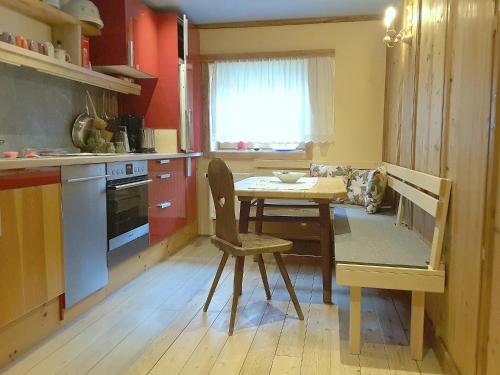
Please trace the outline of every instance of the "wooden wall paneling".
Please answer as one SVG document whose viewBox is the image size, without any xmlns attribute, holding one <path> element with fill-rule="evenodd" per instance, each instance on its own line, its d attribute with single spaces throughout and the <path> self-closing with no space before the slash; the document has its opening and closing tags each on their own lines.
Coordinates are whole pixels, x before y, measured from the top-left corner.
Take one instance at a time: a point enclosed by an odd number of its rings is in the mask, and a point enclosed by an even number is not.
<svg viewBox="0 0 500 375">
<path fill-rule="evenodd" d="M 483 270 L 481 284 L 478 350 L 478 362 L 477 373 L 483 375 L 491 375 L 500 373 L 500 300 L 497 296 L 500 296 L 500 234 L 498 230 L 500 226 L 500 136 L 496 129 L 500 114 L 500 99 L 498 95 L 500 84 L 500 38 L 496 32 L 494 39 L 493 80 L 490 123 L 490 128 L 487 197 L 485 207 L 485 223 L 483 232 L 484 238 L 484 253 Z M 497 31 L 500 24 L 500 5 L 497 1 L 496 16 Z"/>
<path fill-rule="evenodd" d="M 441 162 L 441 137 L 443 125 L 443 115 L 445 71 L 446 30 L 447 10 L 448 0 L 422 0 L 420 46 L 418 85 L 418 105 L 416 111 L 415 154 L 415 169 L 436 176 L 440 176 Z"/>
<path fill-rule="evenodd" d="M 437 176 L 441 176 L 441 145 L 442 139 L 445 78 L 446 35 L 448 0 L 421 0 L 421 26 L 420 31 L 418 84 L 414 147 L 415 154 L 414 169 Z M 434 219 L 415 206 L 413 214 L 413 223 L 416 230 L 428 241 L 433 237 Z"/>
<path fill-rule="evenodd" d="M 451 6 L 456 7 L 453 31 L 453 60 L 452 71 L 453 81 L 449 97 L 450 113 L 448 126 L 446 176 L 454 181 L 451 216 L 449 252 L 448 257 L 448 315 L 447 320 L 448 330 L 445 342 L 460 371 L 465 374 L 472 374 L 476 373 L 477 329 L 470 325 L 478 322 L 481 269 L 482 231 L 484 220 L 484 201 L 485 197 L 491 92 L 492 84 L 493 36 L 495 28 L 494 19 L 494 0 L 470 0 L 458 2 L 452 2 Z"/>
<path fill-rule="evenodd" d="M 414 21 L 412 29 L 413 36 L 413 40 L 411 45 L 400 43 L 401 60 L 403 68 L 402 92 L 401 121 L 400 125 L 398 157 L 397 156 L 398 165 L 409 168 L 413 167 L 414 142 L 415 106 L 417 85 L 418 69 L 419 22 Z M 402 18 L 406 20 L 408 12 L 413 12 L 414 16 L 414 20 L 418 19 L 419 0 L 406 0 L 404 6 Z"/>
<path fill-rule="evenodd" d="M 384 135 L 383 160 L 397 165 L 398 143 L 399 145 L 398 134 L 398 130 L 400 126 L 401 89 L 402 72 L 401 55 L 398 47 L 387 50 L 386 65 L 387 63 L 386 81 L 385 96 Z"/>
<path fill-rule="evenodd" d="M 489 328 L 487 334 L 488 339 L 487 346 L 487 353 L 485 369 L 482 373 L 488 375 L 495 375 L 500 373 L 500 300 L 498 297 L 500 294 L 500 233 L 495 233 L 495 250 L 493 258 L 492 267 L 493 270 L 491 282 L 491 301 L 489 313 Z M 497 228 L 500 223 L 497 222 Z"/>
<path fill-rule="evenodd" d="M 400 42 L 402 68 L 402 79 L 401 83 L 402 89 L 401 95 L 402 99 L 400 110 L 401 119 L 398 134 L 397 165 L 409 168 L 414 168 L 414 163 L 415 147 L 414 143 L 415 137 L 416 113 L 417 100 L 419 61 L 420 27 L 420 0 L 405 0 L 402 14 L 403 24 L 403 28 L 406 24 L 408 15 L 412 13 L 412 31 L 413 39 L 411 45 Z M 405 199 L 404 221 L 411 229 L 413 226 L 413 204 Z"/>
<path fill-rule="evenodd" d="M 500 185 L 498 181 L 500 174 L 500 138 L 496 130 L 496 124 L 498 120 L 500 105 L 498 94 L 498 75 L 500 59 L 499 37 L 496 37 L 496 47 L 495 66 L 497 82 L 493 91 L 496 105 L 492 105 L 492 120 L 490 138 L 490 160 L 488 170 L 488 182 L 485 218 L 486 222 L 484 231 L 485 241 L 481 296 L 478 357 L 478 374 L 485 375 L 491 375 L 500 373 L 500 301 L 498 297 L 500 293 L 500 234 L 498 230 L 500 226 Z"/>
<path fill-rule="evenodd" d="M 462 374 L 474 374 L 478 365 L 477 352 L 478 332 L 474 324 L 480 321 L 479 306 L 482 267 L 481 254 L 483 241 L 484 207 L 488 158 L 490 102 L 492 91 L 491 79 L 496 76 L 492 70 L 495 0 L 468 0 L 460 1 L 434 0 L 422 0 L 420 41 L 420 52 L 417 63 L 413 65 L 404 52 L 396 47 L 388 54 L 388 74 L 385 131 L 384 160 L 401 165 L 409 165 L 414 151 L 413 166 L 417 169 L 450 178 L 454 182 L 446 243 L 447 289 L 443 296 L 430 296 L 427 311 L 448 352 Z M 426 237 L 428 221 L 417 211 L 414 215 L 414 228 Z M 412 75 L 416 77 L 417 97 L 412 104 L 410 91 Z M 409 134 L 411 130 L 409 123 L 411 117 L 415 118 L 414 139 Z M 400 127 L 397 123 L 397 112 L 401 116 Z"/>
</svg>

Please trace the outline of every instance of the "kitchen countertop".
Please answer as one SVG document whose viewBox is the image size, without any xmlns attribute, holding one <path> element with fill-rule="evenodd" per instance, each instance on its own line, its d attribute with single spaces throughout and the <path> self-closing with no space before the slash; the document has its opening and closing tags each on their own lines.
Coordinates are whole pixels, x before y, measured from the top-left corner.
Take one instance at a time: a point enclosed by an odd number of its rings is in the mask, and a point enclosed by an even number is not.
<svg viewBox="0 0 500 375">
<path fill-rule="evenodd" d="M 73 165 L 88 164 L 105 163 L 110 162 L 129 161 L 148 160 L 181 158 L 194 157 L 202 157 L 202 152 L 193 152 L 191 153 L 144 153 L 107 155 L 77 156 L 56 156 L 33 158 L 22 158 L 12 159 L 0 158 L 0 170 L 31 168 Z"/>
</svg>

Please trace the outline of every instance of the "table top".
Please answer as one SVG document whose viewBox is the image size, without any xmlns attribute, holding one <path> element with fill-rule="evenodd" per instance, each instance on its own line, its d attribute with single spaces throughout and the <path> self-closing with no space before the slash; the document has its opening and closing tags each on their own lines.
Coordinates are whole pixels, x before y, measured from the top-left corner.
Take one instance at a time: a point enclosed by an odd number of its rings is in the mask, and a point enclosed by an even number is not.
<svg viewBox="0 0 500 375">
<path fill-rule="evenodd" d="M 333 201 L 347 196 L 347 190 L 342 178 L 340 177 L 317 178 L 317 183 L 311 189 L 305 190 L 269 190 L 250 188 L 253 186 L 264 178 L 270 178 L 267 176 L 253 176 L 235 183 L 235 194 L 239 199 L 258 198 L 274 199 L 321 200 L 328 200 Z"/>
</svg>

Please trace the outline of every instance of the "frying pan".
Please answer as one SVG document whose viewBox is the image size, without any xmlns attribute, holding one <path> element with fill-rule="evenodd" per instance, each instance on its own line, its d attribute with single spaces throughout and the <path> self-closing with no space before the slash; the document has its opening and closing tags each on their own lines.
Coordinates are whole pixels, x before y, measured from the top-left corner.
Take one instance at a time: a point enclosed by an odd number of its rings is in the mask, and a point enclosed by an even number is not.
<svg viewBox="0 0 500 375">
<path fill-rule="evenodd" d="M 93 122 L 93 117 L 91 117 L 89 113 L 88 100 L 86 96 L 86 105 L 85 103 L 86 112 L 79 115 L 74 122 L 71 134 L 74 145 L 79 148 L 84 148 L 88 145 L 86 143 L 87 141 L 89 129 L 92 128 Z"/>
<path fill-rule="evenodd" d="M 89 129 L 92 128 L 94 118 L 85 113 L 79 115 L 76 119 L 73 125 L 72 132 L 72 140 L 75 146 L 79 148 L 85 148 L 88 136 Z"/>
</svg>

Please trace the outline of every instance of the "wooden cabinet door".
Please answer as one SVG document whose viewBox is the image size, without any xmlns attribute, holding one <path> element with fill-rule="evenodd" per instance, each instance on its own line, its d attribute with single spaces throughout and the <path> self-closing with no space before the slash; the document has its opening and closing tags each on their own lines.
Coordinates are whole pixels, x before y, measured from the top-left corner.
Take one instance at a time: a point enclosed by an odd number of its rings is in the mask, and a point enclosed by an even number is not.
<svg viewBox="0 0 500 375">
<path fill-rule="evenodd" d="M 0 326 L 12 321 L 35 308 L 64 293 L 63 270 L 63 257 L 60 186 L 59 184 L 46 185 L 0 191 Z"/>
</svg>

